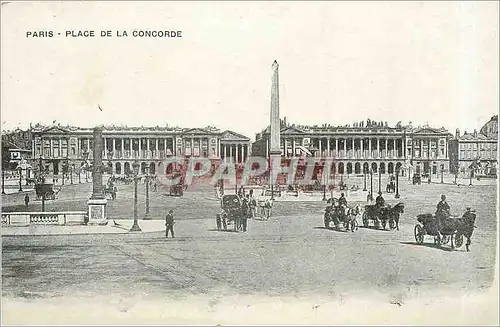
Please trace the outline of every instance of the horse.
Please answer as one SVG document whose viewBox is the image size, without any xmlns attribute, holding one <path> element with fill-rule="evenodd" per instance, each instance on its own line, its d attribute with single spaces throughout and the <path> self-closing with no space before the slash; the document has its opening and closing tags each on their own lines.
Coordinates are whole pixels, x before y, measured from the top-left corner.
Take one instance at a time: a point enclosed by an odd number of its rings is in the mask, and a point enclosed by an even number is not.
<svg viewBox="0 0 500 327">
<path fill-rule="evenodd" d="M 258 205 L 259 207 L 260 216 L 264 217 L 267 221 L 270 217 L 272 208 L 274 203 L 274 199 L 267 199 L 263 201 L 259 201 Z"/>
<path fill-rule="evenodd" d="M 392 207 L 389 205 L 380 208 L 380 210 L 379 219 L 382 224 L 382 228 L 385 229 L 387 222 L 389 222 L 389 228 L 392 229 L 397 228 L 395 229 L 399 230 L 399 218 L 400 214 L 404 212 L 404 204 L 400 202 Z"/>
<path fill-rule="evenodd" d="M 447 235 L 451 237 L 451 246 L 453 250 L 455 246 L 453 239 L 455 239 L 455 243 L 457 243 L 457 247 L 461 246 L 462 242 L 462 237 L 465 236 L 467 240 L 466 245 L 466 251 L 469 252 L 470 251 L 471 239 L 475 227 L 476 214 L 473 212 L 467 212 L 460 218 L 442 218 L 438 219 L 438 225 L 439 233 L 444 236 Z"/>
<path fill-rule="evenodd" d="M 353 232 L 358 229 L 357 220 L 356 221 L 357 217 L 361 212 L 361 208 L 358 204 L 353 207 L 347 207 L 347 217 L 346 221 L 345 226 L 347 230 L 351 230 Z"/>
<path fill-rule="evenodd" d="M 385 215 L 385 219 L 389 221 L 389 225 L 390 229 L 397 229 L 399 232 L 399 222 L 400 214 L 404 213 L 404 203 L 400 202 L 392 207 L 388 206 L 384 211 Z M 385 227 L 385 223 L 383 223 L 384 225 L 384 229 Z"/>
</svg>

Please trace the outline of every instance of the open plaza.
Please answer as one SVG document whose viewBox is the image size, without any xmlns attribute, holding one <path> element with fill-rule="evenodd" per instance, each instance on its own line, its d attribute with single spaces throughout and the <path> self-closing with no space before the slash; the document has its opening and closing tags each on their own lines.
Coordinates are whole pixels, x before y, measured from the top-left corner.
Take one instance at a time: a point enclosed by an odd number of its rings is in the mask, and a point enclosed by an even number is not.
<svg viewBox="0 0 500 327">
<path fill-rule="evenodd" d="M 459 298 L 488 290 L 492 285 L 494 275 L 497 224 L 496 209 L 496 180 L 474 180 L 470 187 L 468 179 L 458 180 L 459 187 L 453 183 L 454 176 L 445 176 L 444 180 L 416 185 L 402 177 L 399 185 L 400 199 L 395 199 L 393 194 L 383 194 L 389 204 L 404 202 L 405 210 L 401 217 L 399 231 L 361 227 L 353 233 L 323 228 L 324 201 L 301 202 L 276 201 L 269 220 L 249 219 L 247 233 L 216 230 L 215 217 L 220 211 L 220 201 L 216 196 L 213 186 L 201 181 L 190 186 L 182 197 L 172 197 L 162 188 L 150 193 L 150 219 L 145 220 L 145 184 L 139 184 L 138 201 L 138 216 L 142 232 L 130 233 L 133 185 L 118 184 L 116 200 L 108 201 L 107 213 L 111 223 L 105 226 L 35 226 L 2 228 L 2 291 L 4 307 L 26 305 L 33 310 L 41 304 L 54 305 L 54 310 L 64 310 L 64 306 L 95 305 L 98 299 L 100 309 L 82 319 L 121 319 L 138 310 L 145 301 L 177 301 L 197 298 L 195 309 L 209 312 L 211 319 L 218 322 L 216 313 L 227 308 L 226 299 L 236 296 L 238 309 L 247 312 L 240 316 L 242 323 L 249 321 L 247 306 L 261 298 L 268 299 L 289 296 L 317 301 L 344 301 L 347 305 L 361 294 L 384 294 L 380 303 L 388 310 L 405 304 L 436 289 L 450 291 Z M 431 236 L 427 236 L 423 245 L 417 245 L 414 235 L 417 214 L 434 212 L 441 194 L 446 194 L 453 214 L 461 215 L 469 205 L 476 211 L 477 217 L 470 253 L 462 247 L 453 250 L 447 245 L 436 247 Z M 63 186 L 56 200 L 47 201 L 45 211 L 85 211 L 92 191 L 91 182 Z M 25 193 L 2 195 L 2 212 L 40 211 L 40 201 L 32 201 L 26 208 L 23 200 Z M 169 209 L 174 209 L 176 238 L 165 238 L 164 218 Z M 168 312 L 151 312 L 151 322 L 164 322 L 178 315 Z M 352 175 L 344 182 L 363 188 L 364 178 Z M 18 319 L 27 323 L 41 323 L 40 318 L 33 320 L 27 315 Z M 366 205 L 366 201 L 349 200 L 349 205 Z M 364 320 L 342 317 L 341 322 Z M 372 187 L 378 191 L 378 180 L 374 179 Z M 476 315 L 491 314 L 477 310 Z"/>
</svg>

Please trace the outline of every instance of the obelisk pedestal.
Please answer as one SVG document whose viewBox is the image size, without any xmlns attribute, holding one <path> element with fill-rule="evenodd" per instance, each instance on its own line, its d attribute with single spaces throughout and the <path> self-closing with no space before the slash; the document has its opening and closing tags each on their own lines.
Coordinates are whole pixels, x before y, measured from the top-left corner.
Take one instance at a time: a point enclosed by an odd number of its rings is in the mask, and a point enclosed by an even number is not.
<svg viewBox="0 0 500 327">
<path fill-rule="evenodd" d="M 88 207 L 88 216 L 89 218 L 88 225 L 106 225 L 107 223 L 106 207 L 107 201 L 104 195 L 102 181 L 103 166 L 102 159 L 103 148 L 102 139 L 102 128 L 98 127 L 95 127 L 93 133 L 93 172 L 92 176 L 93 186 L 93 190 L 91 198 L 87 201 Z"/>
</svg>

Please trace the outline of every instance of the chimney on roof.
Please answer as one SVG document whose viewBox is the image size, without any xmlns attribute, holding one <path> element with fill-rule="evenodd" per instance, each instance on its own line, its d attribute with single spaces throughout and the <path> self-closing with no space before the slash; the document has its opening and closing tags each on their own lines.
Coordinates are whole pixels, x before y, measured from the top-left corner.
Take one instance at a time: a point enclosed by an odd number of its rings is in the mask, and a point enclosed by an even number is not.
<svg viewBox="0 0 500 327">
<path fill-rule="evenodd" d="M 474 129 L 474 137 L 477 138 L 477 131 L 478 130 Z"/>
<path fill-rule="evenodd" d="M 455 135 L 456 140 L 457 139 L 461 138 L 460 137 L 460 131 L 457 127 Z"/>
</svg>

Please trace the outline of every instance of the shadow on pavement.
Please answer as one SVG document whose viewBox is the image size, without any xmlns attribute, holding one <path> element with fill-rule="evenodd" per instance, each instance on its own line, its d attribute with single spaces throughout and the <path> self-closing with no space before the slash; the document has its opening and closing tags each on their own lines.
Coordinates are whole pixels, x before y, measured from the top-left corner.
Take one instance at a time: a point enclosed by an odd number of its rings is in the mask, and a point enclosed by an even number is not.
<svg viewBox="0 0 500 327">
<path fill-rule="evenodd" d="M 400 244 L 406 245 L 421 246 L 430 248 L 434 248 L 443 251 L 450 252 L 454 251 L 454 250 L 448 247 L 437 247 L 435 244 L 431 243 L 427 243 L 419 244 L 415 242 L 400 242 Z"/>
<path fill-rule="evenodd" d="M 367 229 L 380 231 L 384 231 L 387 232 L 392 230 L 390 229 L 383 229 L 379 227 L 371 226 L 365 226 L 367 227 L 360 225 L 359 228 L 362 229 Z"/>
<path fill-rule="evenodd" d="M 348 233 L 349 231 L 341 229 L 339 229 L 332 227 L 328 228 L 321 226 L 317 227 L 312 228 L 314 229 L 328 230 L 330 231 L 344 233 Z"/>
<path fill-rule="evenodd" d="M 234 231 L 236 230 L 230 229 L 225 230 L 223 229 L 219 230 L 215 228 L 211 228 L 213 229 L 207 229 L 207 231 L 216 232 L 228 232 L 237 233 L 240 231 Z"/>
</svg>

